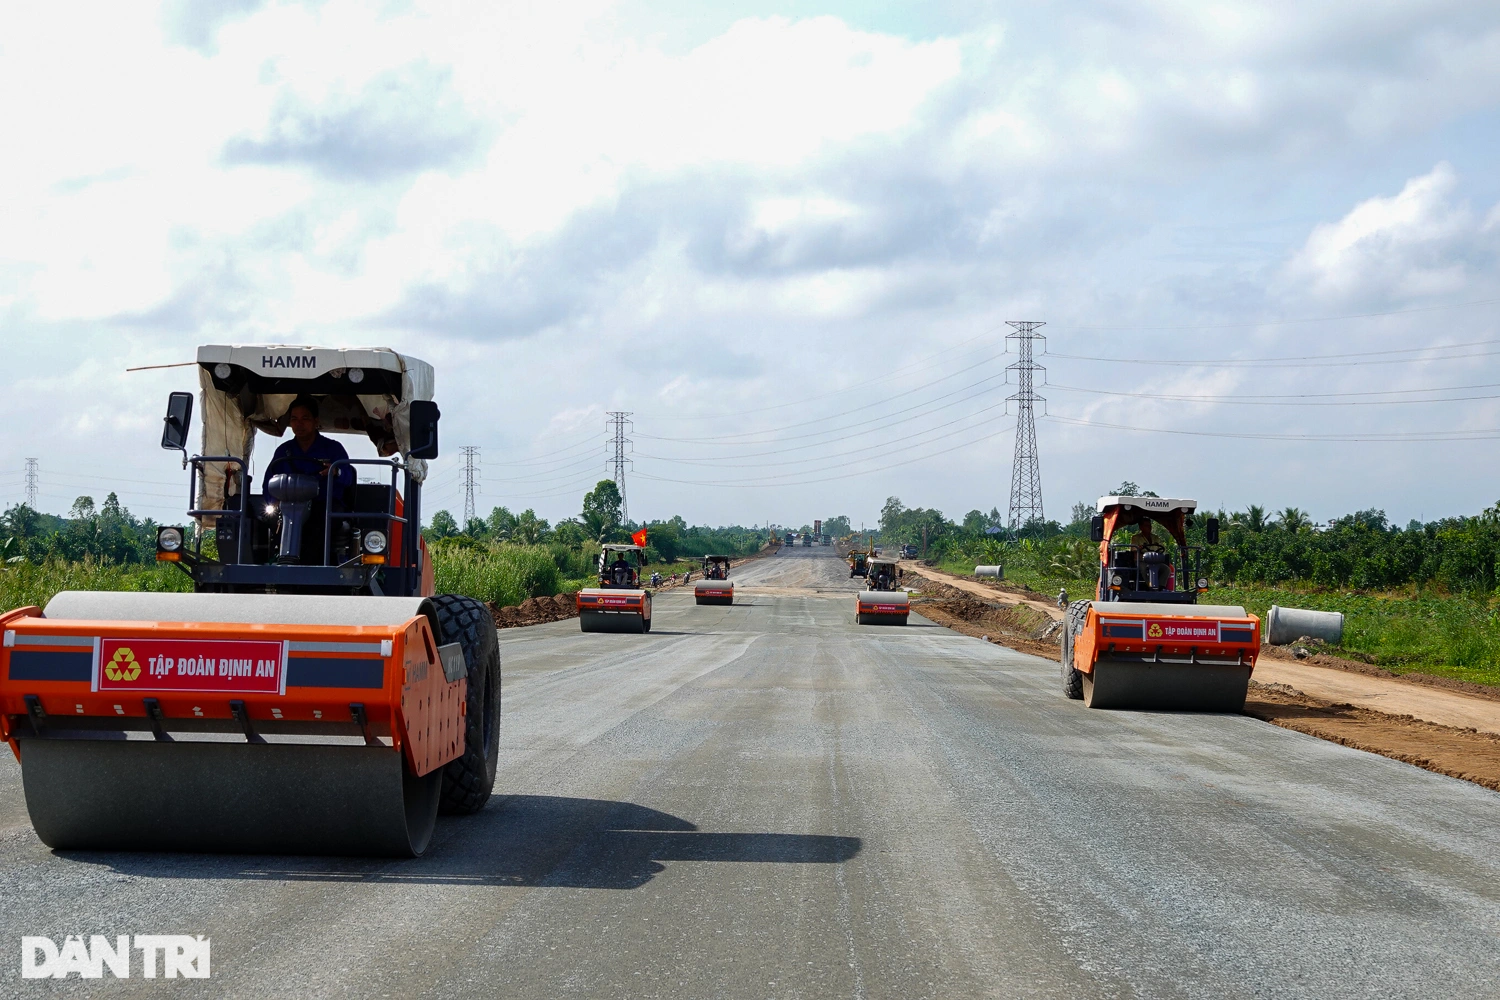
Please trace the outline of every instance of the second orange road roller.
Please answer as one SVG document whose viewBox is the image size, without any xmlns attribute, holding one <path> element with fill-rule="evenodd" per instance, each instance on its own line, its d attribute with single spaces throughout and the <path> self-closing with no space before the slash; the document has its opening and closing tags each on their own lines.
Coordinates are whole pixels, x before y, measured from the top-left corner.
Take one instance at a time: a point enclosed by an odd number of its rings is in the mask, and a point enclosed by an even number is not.
<svg viewBox="0 0 1500 1000">
<path fill-rule="evenodd" d="M 702 562 L 703 578 L 695 584 L 695 603 L 699 605 L 733 605 L 734 585 L 728 578 L 732 559 L 726 555 L 704 555 Z"/>
<path fill-rule="evenodd" d="M 866 589 L 858 594 L 856 600 L 856 622 L 862 625 L 906 625 L 909 617 L 909 594 L 899 585 L 902 573 L 894 560 L 873 557 L 868 560 L 868 572 Z"/>
</svg>

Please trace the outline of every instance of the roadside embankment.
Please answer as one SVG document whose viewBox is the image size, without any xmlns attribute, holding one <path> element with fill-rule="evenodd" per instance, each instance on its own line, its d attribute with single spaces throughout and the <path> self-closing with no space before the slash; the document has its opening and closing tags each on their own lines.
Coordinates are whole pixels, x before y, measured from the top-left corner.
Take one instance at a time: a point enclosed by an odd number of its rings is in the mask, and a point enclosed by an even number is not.
<svg viewBox="0 0 1500 1000">
<path fill-rule="evenodd" d="M 1309 650 L 1301 657 L 1287 648 L 1263 646 L 1245 706 L 1245 713 L 1277 726 L 1384 756 L 1500 791 L 1500 690 L 1431 675 L 1395 675 L 1377 667 Z M 1056 626 L 1062 612 L 1046 604 L 1043 596 L 993 583 L 967 580 L 939 570 L 902 564 L 908 574 L 922 579 L 912 606 L 925 617 L 953 630 L 1053 660 L 1061 659 Z"/>
</svg>

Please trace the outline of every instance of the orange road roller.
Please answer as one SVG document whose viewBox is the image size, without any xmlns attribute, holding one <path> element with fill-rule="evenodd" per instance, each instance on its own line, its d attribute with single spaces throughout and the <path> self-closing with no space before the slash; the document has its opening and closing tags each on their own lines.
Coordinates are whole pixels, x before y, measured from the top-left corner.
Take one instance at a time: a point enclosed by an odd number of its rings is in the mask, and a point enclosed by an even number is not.
<svg viewBox="0 0 1500 1000">
<path fill-rule="evenodd" d="M 652 607 L 652 593 L 641 586 L 641 578 L 646 562 L 644 545 L 606 544 L 599 557 L 598 587 L 581 589 L 576 596 L 581 632 L 647 633 L 651 630 Z"/>
<path fill-rule="evenodd" d="M 1072 602 L 1067 611 L 1063 633 L 1062 672 L 1064 694 L 1092 708 L 1146 709 L 1241 712 L 1260 645 L 1260 620 L 1242 607 L 1198 604 L 1198 597 L 1208 589 L 1208 580 L 1198 575 L 1202 552 L 1187 545 L 1186 533 L 1196 501 L 1150 497 L 1101 497 L 1091 525 L 1091 539 L 1099 544 L 1101 565 L 1095 599 Z M 1218 521 L 1209 517 L 1205 525 L 1208 544 L 1218 543 Z M 1133 527 L 1129 540 L 1115 540 L 1118 534 Z"/>
<path fill-rule="evenodd" d="M 164 525 L 157 533 L 157 559 L 176 564 L 192 581 L 193 593 L 60 592 L 44 608 L 20 608 L 0 617 L 0 734 L 20 761 L 26 805 L 40 840 L 56 849 L 414 856 L 428 848 L 439 812 L 474 813 L 488 802 L 495 776 L 500 720 L 500 659 L 494 624 L 483 604 L 466 596 L 433 594 L 432 570 L 417 529 L 426 461 L 437 456 L 437 419 L 431 366 L 388 350 L 207 346 L 197 356 L 204 421 L 202 454 L 186 456 L 194 396 L 171 394 L 162 445 L 182 452 L 190 475 L 189 512 L 200 530 Z M 281 436 L 291 425 L 307 467 L 272 459 L 263 484 L 249 474 L 256 433 Z M 386 458 L 352 460 L 320 437 L 323 431 L 366 436 Z M 359 482 L 355 465 L 386 480 Z"/>
<path fill-rule="evenodd" d="M 734 584 L 728 579 L 731 564 L 731 557 L 724 555 L 704 555 L 702 565 L 704 578 L 695 584 L 695 603 L 699 605 L 733 605 Z"/>
</svg>

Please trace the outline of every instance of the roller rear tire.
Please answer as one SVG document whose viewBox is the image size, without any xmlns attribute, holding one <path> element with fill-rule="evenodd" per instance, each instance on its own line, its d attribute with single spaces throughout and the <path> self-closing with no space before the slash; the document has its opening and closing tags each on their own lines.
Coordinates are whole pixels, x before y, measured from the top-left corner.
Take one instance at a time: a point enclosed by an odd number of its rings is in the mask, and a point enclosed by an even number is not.
<svg viewBox="0 0 1500 1000">
<path fill-rule="evenodd" d="M 445 765 L 443 772 L 441 811 L 447 814 L 470 814 L 482 809 L 491 796 L 496 774 L 501 718 L 502 684 L 501 661 L 493 618 L 481 601 L 457 595 L 440 595 L 430 598 L 437 621 L 439 643 L 458 642 L 462 647 L 468 671 L 465 750 L 461 756 Z"/>
<path fill-rule="evenodd" d="M 1074 639 L 1082 630 L 1086 623 L 1088 610 L 1091 605 L 1091 601 L 1079 601 L 1071 603 L 1067 610 L 1063 634 L 1061 671 L 1063 694 L 1071 700 L 1083 700 L 1085 696 L 1084 687 L 1085 676 L 1074 666 Z"/>
</svg>

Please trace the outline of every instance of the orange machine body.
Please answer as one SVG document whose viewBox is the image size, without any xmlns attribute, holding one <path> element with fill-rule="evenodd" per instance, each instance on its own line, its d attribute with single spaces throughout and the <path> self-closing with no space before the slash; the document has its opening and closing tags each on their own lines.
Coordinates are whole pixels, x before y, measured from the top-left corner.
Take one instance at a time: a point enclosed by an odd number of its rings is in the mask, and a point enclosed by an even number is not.
<svg viewBox="0 0 1500 1000">
<path fill-rule="evenodd" d="M 711 580 L 698 583 L 695 593 L 698 598 L 732 598 L 734 591 L 734 584 L 727 581 Z"/>
<path fill-rule="evenodd" d="M 905 620 L 910 615 L 909 597 L 906 592 L 883 591 L 864 591 L 858 593 L 856 610 L 858 615 L 875 616 Z"/>
<path fill-rule="evenodd" d="M 425 775 L 463 754 L 467 678 L 448 681 L 427 617 L 414 617 L 399 625 L 352 626 L 68 620 L 43 618 L 39 609 L 31 606 L 0 615 L 0 735 L 19 756 L 16 734 L 20 726 L 60 738 L 90 730 L 144 730 L 189 739 L 194 732 L 243 733 L 248 741 L 264 736 L 334 735 L 360 736 L 403 753 L 414 775 Z"/>
<path fill-rule="evenodd" d="M 1089 609 L 1085 626 L 1073 641 L 1073 666 L 1082 673 L 1091 674 L 1100 658 L 1125 659 L 1140 662 L 1199 664 L 1206 666 L 1241 665 L 1253 668 L 1260 649 L 1260 619 L 1253 615 L 1242 617 L 1201 617 L 1133 611 L 1130 602 L 1095 604 Z"/>
<path fill-rule="evenodd" d="M 603 588 L 585 588 L 577 593 L 577 607 L 580 612 L 622 613 L 649 616 L 650 603 L 647 591 Z"/>
</svg>

